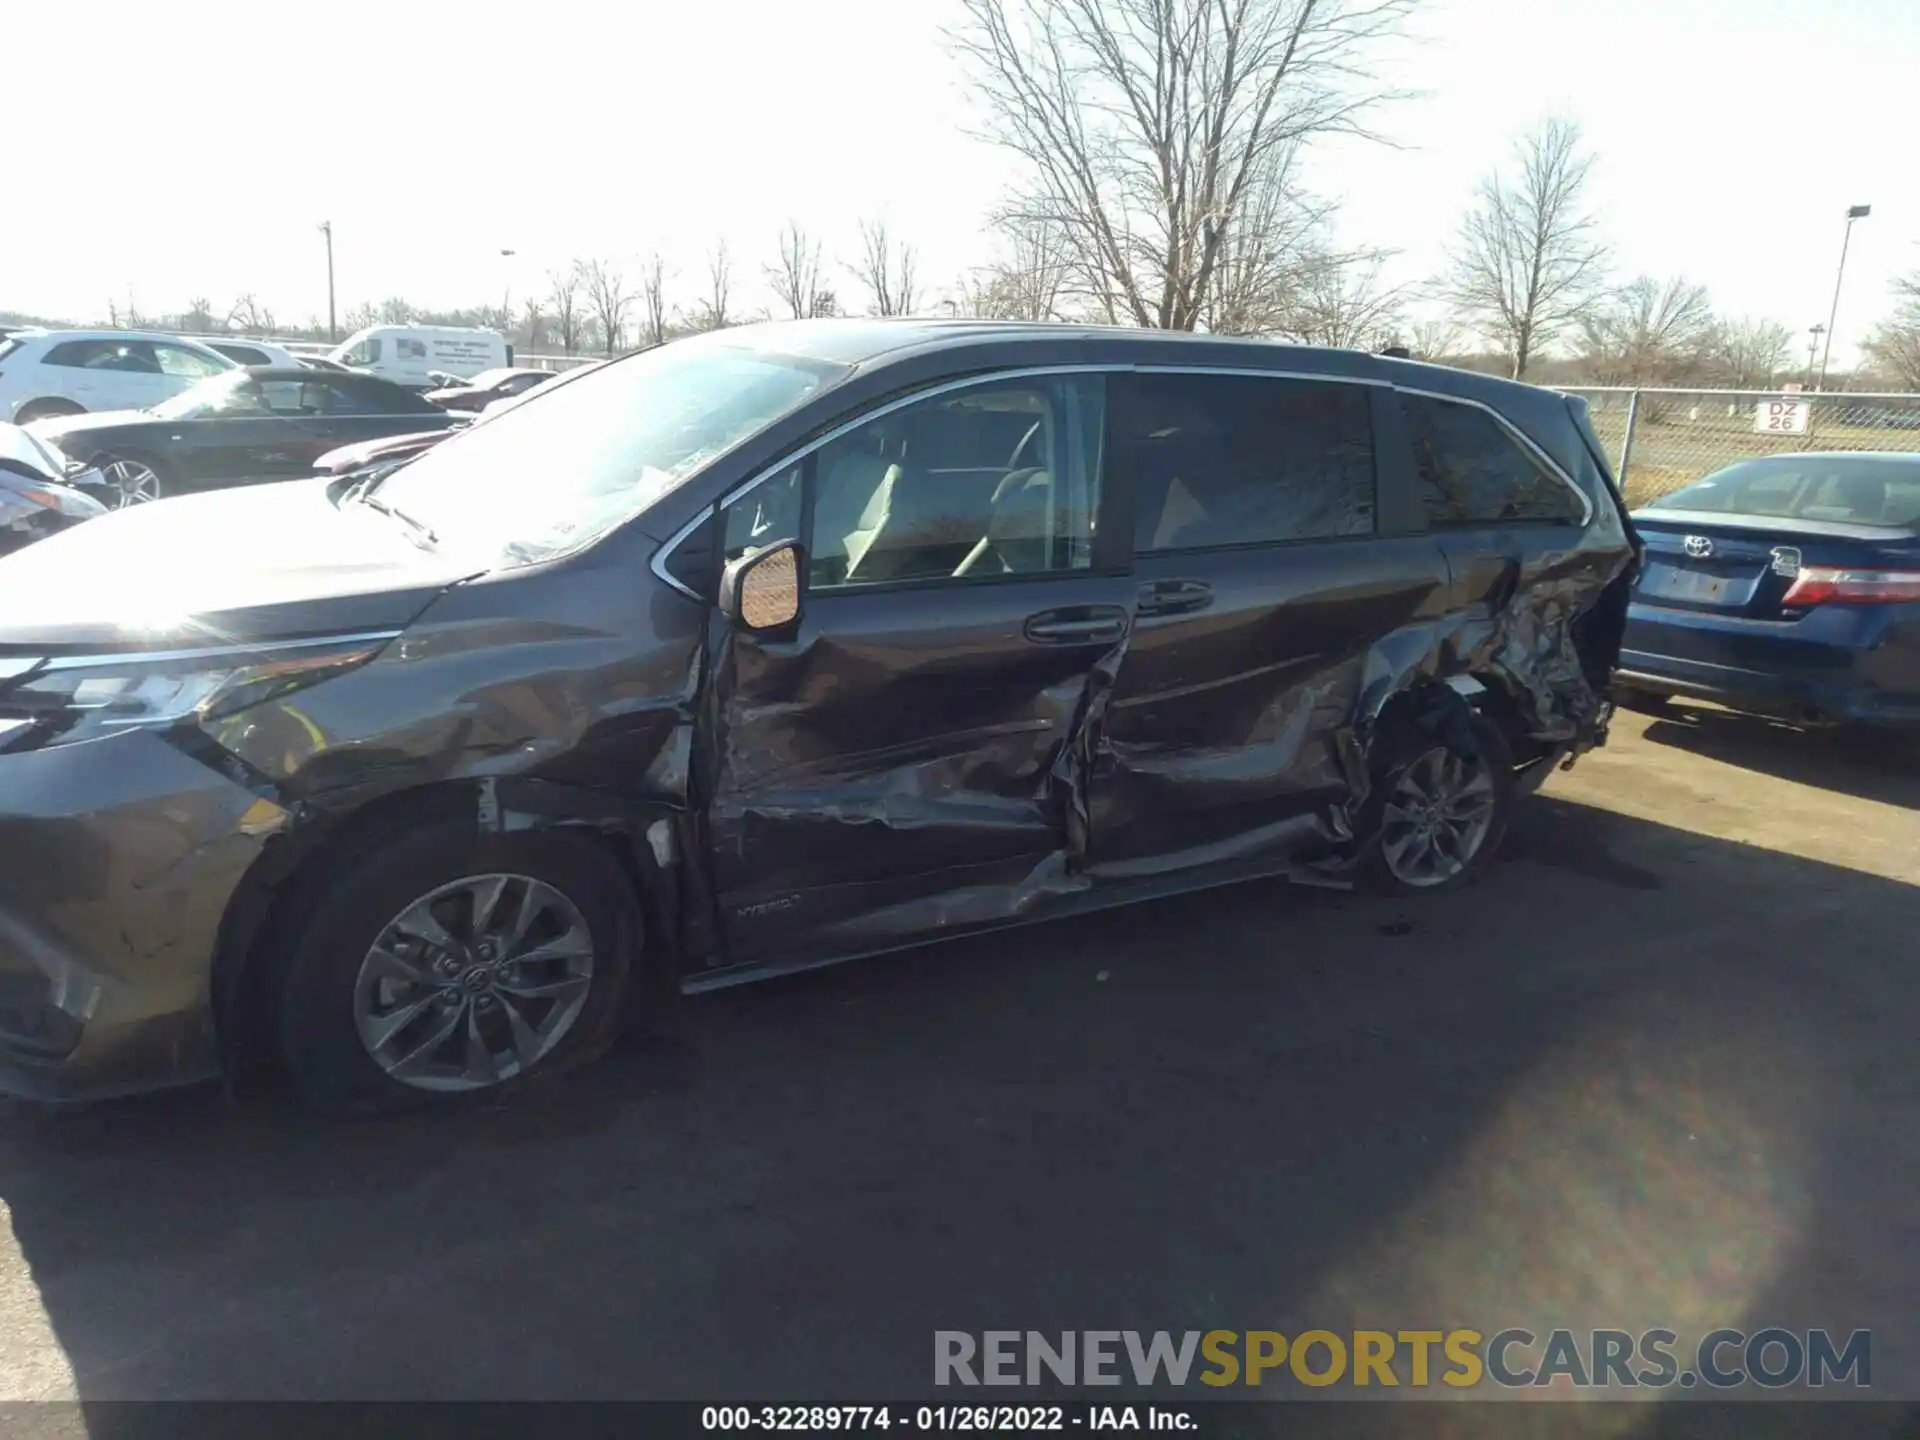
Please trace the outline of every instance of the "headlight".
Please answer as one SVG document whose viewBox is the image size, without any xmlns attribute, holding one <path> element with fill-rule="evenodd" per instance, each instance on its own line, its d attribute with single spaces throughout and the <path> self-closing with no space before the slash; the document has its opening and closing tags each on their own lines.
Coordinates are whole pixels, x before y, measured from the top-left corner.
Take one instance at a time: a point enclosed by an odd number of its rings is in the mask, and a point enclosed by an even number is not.
<svg viewBox="0 0 1920 1440">
<path fill-rule="evenodd" d="M 129 729 L 163 727 L 182 721 L 207 722 L 279 697 L 370 661 L 392 636 L 383 634 L 255 647 L 118 656 L 61 657 L 37 662 L 0 661 L 0 749 L 32 749 L 93 739 Z"/>
</svg>

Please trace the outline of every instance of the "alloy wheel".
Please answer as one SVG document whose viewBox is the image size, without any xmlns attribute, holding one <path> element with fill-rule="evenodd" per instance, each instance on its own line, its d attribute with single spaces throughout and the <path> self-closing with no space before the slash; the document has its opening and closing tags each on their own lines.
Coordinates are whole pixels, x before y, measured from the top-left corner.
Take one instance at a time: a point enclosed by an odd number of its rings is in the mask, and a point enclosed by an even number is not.
<svg viewBox="0 0 1920 1440">
<path fill-rule="evenodd" d="M 456 879 L 413 901 L 382 930 L 361 964 L 354 991 L 354 1021 L 363 1046 L 388 1077 L 413 1088 L 443 1092 L 484 1089 L 522 1075 L 553 1051 L 578 1019 L 592 986 L 595 952 L 591 931 L 575 904 L 554 887 L 521 874 L 487 874 Z"/>
<path fill-rule="evenodd" d="M 117 493 L 116 508 L 124 508 L 136 504 L 152 502 L 161 498 L 161 483 L 158 475 L 151 467 L 139 461 L 121 459 L 113 461 L 104 467 L 103 473 L 114 486 Z"/>
<path fill-rule="evenodd" d="M 1496 795 L 1492 777 L 1483 761 L 1436 746 L 1417 758 L 1401 775 L 1384 806 L 1380 841 L 1383 858 L 1394 877 L 1410 887 L 1427 888 L 1446 883 L 1467 869 L 1484 845 L 1494 820 Z"/>
</svg>

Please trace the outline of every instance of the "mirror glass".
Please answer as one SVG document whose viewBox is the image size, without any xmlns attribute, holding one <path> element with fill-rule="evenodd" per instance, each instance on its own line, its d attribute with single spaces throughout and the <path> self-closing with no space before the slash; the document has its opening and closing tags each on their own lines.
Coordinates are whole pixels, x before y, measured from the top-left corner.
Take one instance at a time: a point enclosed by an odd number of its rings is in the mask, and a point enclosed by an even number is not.
<svg viewBox="0 0 1920 1440">
<path fill-rule="evenodd" d="M 791 623 L 799 614 L 799 570 L 797 560 L 798 548 L 787 544 L 756 558 L 741 577 L 737 612 L 743 625 L 752 630 L 775 629 Z"/>
</svg>

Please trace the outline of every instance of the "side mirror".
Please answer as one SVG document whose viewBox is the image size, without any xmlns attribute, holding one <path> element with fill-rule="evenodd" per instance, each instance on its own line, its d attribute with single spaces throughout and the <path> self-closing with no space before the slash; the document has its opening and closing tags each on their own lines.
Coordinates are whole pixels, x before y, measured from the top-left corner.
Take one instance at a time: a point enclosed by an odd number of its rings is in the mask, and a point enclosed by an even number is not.
<svg viewBox="0 0 1920 1440">
<path fill-rule="evenodd" d="M 738 628 L 751 633 L 778 631 L 794 623 L 800 615 L 800 579 L 804 550 L 799 541 L 787 540 L 729 562 L 723 572 L 720 589 L 720 606 Z"/>
</svg>

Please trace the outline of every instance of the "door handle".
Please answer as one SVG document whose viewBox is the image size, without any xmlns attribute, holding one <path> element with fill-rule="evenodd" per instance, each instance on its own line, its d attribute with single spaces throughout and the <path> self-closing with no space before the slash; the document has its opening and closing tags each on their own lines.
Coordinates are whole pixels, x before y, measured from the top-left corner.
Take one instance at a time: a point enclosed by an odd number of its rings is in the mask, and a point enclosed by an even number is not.
<svg viewBox="0 0 1920 1440">
<path fill-rule="evenodd" d="M 1192 613 L 1209 607 L 1214 599 L 1211 586 L 1201 581 L 1181 579 L 1148 582 L 1140 587 L 1138 613 L 1142 617 L 1168 616 Z"/>
<path fill-rule="evenodd" d="M 1112 644 L 1125 637 L 1128 626 L 1127 612 L 1120 606 L 1076 606 L 1044 611 L 1028 617 L 1023 626 L 1023 633 L 1030 642 L 1048 644 Z"/>
</svg>

